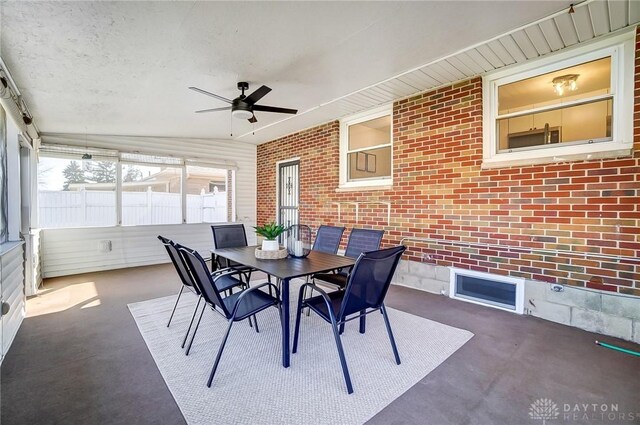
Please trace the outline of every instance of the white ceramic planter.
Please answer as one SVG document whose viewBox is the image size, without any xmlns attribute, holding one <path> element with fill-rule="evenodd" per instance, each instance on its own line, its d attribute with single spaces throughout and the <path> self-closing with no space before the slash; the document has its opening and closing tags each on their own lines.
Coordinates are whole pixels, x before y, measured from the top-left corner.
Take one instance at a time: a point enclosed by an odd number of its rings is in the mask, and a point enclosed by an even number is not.
<svg viewBox="0 0 640 425">
<path fill-rule="evenodd" d="M 279 250 L 279 244 L 277 240 L 263 240 L 262 243 L 262 250 L 265 251 L 275 251 Z"/>
</svg>

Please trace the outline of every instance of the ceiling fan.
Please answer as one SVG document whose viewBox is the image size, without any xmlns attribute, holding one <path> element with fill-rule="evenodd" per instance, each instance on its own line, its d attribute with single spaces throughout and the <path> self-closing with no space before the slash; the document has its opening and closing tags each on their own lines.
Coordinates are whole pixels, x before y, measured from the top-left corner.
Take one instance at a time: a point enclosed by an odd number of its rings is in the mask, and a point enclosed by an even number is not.
<svg viewBox="0 0 640 425">
<path fill-rule="evenodd" d="M 248 96 L 244 94 L 249 87 L 248 82 L 238 82 L 237 88 L 243 92 L 240 96 L 232 100 L 226 98 L 209 92 L 196 87 L 188 87 L 193 91 L 210 96 L 223 101 L 231 105 L 226 107 L 206 109 L 196 111 L 196 113 L 202 113 L 231 110 L 234 118 L 247 119 L 252 123 L 258 122 L 253 111 L 258 111 L 291 114 L 296 114 L 298 110 L 271 106 L 259 105 L 255 104 L 263 97 L 271 91 L 271 88 L 263 85 Z"/>
</svg>

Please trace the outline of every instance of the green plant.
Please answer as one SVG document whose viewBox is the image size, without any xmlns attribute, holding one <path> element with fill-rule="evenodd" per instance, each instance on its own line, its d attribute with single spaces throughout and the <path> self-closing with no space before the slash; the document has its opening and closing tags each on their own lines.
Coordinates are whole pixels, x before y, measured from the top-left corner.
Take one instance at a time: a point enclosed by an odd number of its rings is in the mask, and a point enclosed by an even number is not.
<svg viewBox="0 0 640 425">
<path fill-rule="evenodd" d="M 283 226 L 279 225 L 274 222 L 266 224 L 262 226 L 254 226 L 255 232 L 259 235 L 263 237 L 268 240 L 274 240 L 286 230 Z"/>
</svg>

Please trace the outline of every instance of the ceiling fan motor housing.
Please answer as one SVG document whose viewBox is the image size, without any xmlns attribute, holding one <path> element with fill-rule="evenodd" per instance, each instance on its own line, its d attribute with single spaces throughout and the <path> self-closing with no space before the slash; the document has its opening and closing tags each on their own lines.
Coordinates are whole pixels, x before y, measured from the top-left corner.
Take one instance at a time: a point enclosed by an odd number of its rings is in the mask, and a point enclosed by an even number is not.
<svg viewBox="0 0 640 425">
<path fill-rule="evenodd" d="M 241 98 L 237 98 L 232 101 L 232 116 L 242 119 L 247 119 L 252 118 L 253 114 L 251 106 L 242 99 Z"/>
</svg>

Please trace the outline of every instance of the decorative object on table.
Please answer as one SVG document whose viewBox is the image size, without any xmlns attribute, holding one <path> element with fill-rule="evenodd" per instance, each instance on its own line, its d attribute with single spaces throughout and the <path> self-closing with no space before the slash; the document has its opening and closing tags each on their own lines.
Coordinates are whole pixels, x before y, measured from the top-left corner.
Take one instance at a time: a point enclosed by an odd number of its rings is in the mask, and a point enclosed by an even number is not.
<svg viewBox="0 0 640 425">
<path fill-rule="evenodd" d="M 255 247 L 255 256 L 257 259 L 268 260 L 272 260 L 283 259 L 288 257 L 288 251 L 286 247 L 282 247 L 277 250 L 264 250 L 260 247 Z"/>
<path fill-rule="evenodd" d="M 262 251 L 276 251 L 280 249 L 277 239 L 286 230 L 283 226 L 279 225 L 274 222 L 266 224 L 262 226 L 254 226 L 255 232 L 266 239 L 262 241 Z"/>
<path fill-rule="evenodd" d="M 289 255 L 296 258 L 303 258 L 309 255 L 311 248 L 311 230 L 310 226 L 297 224 L 290 226 L 287 230 L 287 247 Z"/>
</svg>

